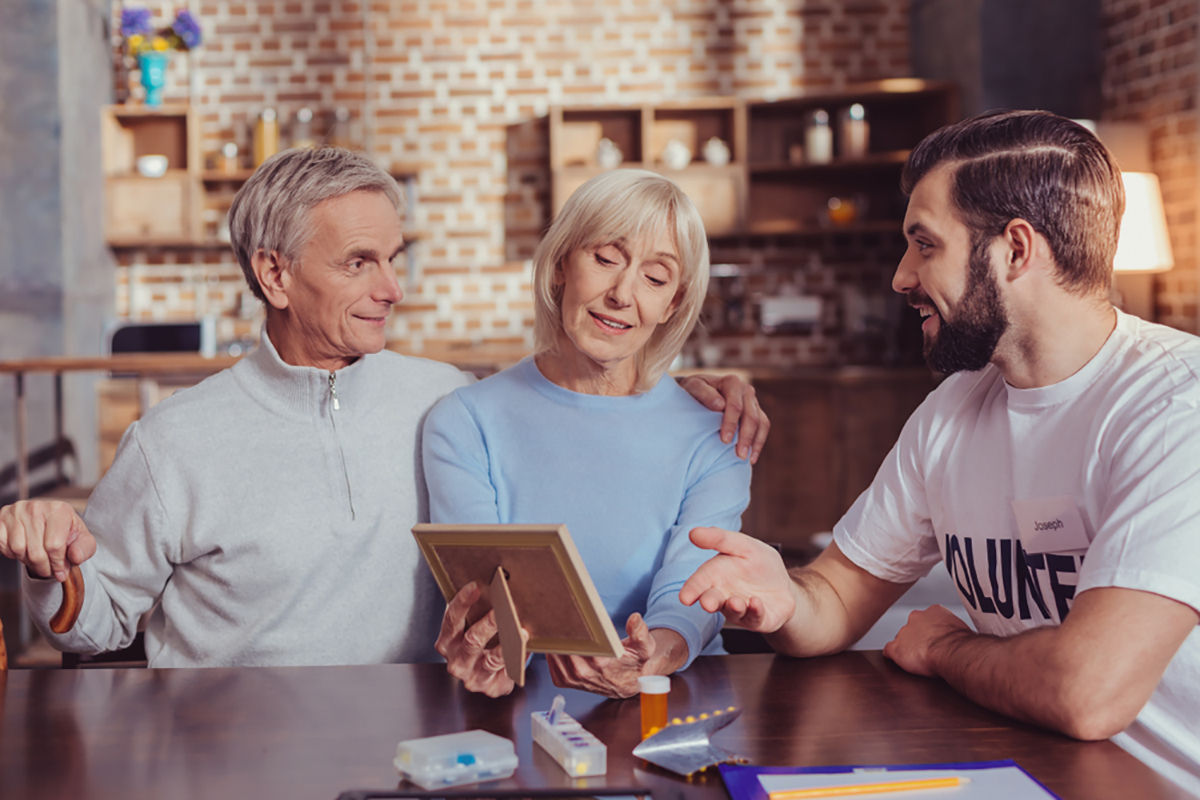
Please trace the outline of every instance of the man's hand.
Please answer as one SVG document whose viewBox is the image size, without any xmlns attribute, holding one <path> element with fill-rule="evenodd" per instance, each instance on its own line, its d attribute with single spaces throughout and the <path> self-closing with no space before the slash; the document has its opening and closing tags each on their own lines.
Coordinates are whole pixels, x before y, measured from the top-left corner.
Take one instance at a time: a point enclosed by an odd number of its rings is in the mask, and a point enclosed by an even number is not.
<svg viewBox="0 0 1200 800">
<path fill-rule="evenodd" d="M 882 654 L 910 673 L 928 677 L 939 677 L 935 671 L 930 655 L 933 647 L 948 637 L 971 632 L 969 626 L 942 605 L 934 605 L 925 610 L 913 611 L 895 638 L 883 648 Z"/>
<path fill-rule="evenodd" d="M 488 649 L 487 644 L 498 632 L 493 610 L 469 628 L 465 626 L 469 610 L 481 595 L 478 585 L 472 581 L 463 587 L 447 606 L 439 636 L 434 647 L 446 660 L 449 673 L 459 679 L 469 691 L 483 693 L 491 697 L 505 696 L 513 691 L 514 683 L 506 672 L 504 655 L 499 644 Z M 528 642 L 528 632 L 521 629 L 522 638 Z"/>
<path fill-rule="evenodd" d="M 628 636 L 622 643 L 626 649 L 624 655 L 614 658 L 571 656 L 548 654 L 547 659 L 551 678 L 556 686 L 583 690 L 614 698 L 627 698 L 639 693 L 638 678 L 643 675 L 672 673 L 686 661 L 687 647 L 681 635 L 668 629 L 650 630 L 640 614 L 634 613 L 627 620 L 626 629 Z M 673 658 L 668 655 L 672 650 L 677 655 Z"/>
<path fill-rule="evenodd" d="M 773 548 L 749 536 L 716 528 L 695 528 L 690 533 L 690 540 L 701 549 L 716 550 L 720 553 L 704 563 L 686 582 L 680 592 L 681 603 L 690 606 L 697 602 L 708 612 L 721 612 L 731 622 L 747 629 L 767 633 L 776 632 L 791 619 L 795 611 L 797 587 L 788 573 L 778 552 Z"/>
<path fill-rule="evenodd" d="M 915 614 L 882 653 L 910 672 L 939 677 L 971 699 L 1002 714 L 1039 724 L 1083 740 L 1108 739 L 1132 723 L 1154 692 L 1169 663 L 1200 621 L 1200 613 L 1184 603 L 1150 592 L 1116 587 L 1091 588 L 1076 596 L 1069 614 L 1061 625 L 1044 625 L 1006 638 L 975 633 L 939 605 Z"/>
<path fill-rule="evenodd" d="M 96 550 L 95 540 L 83 522 L 68 503 L 60 501 L 33 500 L 18 502 L 0 509 L 0 555 L 19 561 L 33 573 L 44 578 L 52 577 L 61 582 L 66 581 L 71 565 L 79 565 L 93 556 Z"/>
<path fill-rule="evenodd" d="M 736 453 L 740 459 L 749 457 L 751 465 L 756 463 L 770 430 L 770 422 L 757 401 L 754 387 L 734 375 L 720 377 L 705 375 L 693 375 L 679 381 L 680 385 L 704 406 L 716 411 L 724 411 L 720 432 L 721 440 L 727 444 L 734 441 L 735 431 L 737 435 Z"/>
</svg>

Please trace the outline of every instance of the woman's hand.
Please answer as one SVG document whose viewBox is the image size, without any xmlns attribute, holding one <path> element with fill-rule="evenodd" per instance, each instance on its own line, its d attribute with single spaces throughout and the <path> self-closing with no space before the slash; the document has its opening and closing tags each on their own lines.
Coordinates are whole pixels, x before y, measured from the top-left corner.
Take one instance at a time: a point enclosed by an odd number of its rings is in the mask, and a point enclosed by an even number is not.
<svg viewBox="0 0 1200 800">
<path fill-rule="evenodd" d="M 583 690 L 615 698 L 627 698 L 639 693 L 638 678 L 643 675 L 671 674 L 686 662 L 688 651 L 687 645 L 682 636 L 673 630 L 662 628 L 651 631 L 640 614 L 634 613 L 628 618 L 626 628 L 628 636 L 623 642 L 625 654 L 619 657 L 586 657 L 549 654 L 547 660 L 552 679 L 556 686 Z"/>
<path fill-rule="evenodd" d="M 507 673 L 504 655 L 499 644 L 490 648 L 486 646 L 497 633 L 495 611 L 491 611 L 468 629 L 465 621 L 471 607 L 479 598 L 481 593 L 477 584 L 472 582 L 463 586 L 447 607 L 435 648 L 446 659 L 449 673 L 460 680 L 469 691 L 483 693 L 491 697 L 505 696 L 513 691 L 514 683 Z M 528 642 L 528 632 L 521 629 L 522 638 Z"/>
</svg>

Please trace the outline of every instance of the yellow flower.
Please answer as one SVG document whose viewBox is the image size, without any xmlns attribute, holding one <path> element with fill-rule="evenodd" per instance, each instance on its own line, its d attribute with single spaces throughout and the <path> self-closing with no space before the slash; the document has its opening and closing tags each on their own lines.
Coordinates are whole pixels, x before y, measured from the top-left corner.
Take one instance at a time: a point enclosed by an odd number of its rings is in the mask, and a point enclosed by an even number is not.
<svg viewBox="0 0 1200 800">
<path fill-rule="evenodd" d="M 155 37 L 152 44 L 153 51 L 167 51 L 169 48 L 169 43 L 164 37 Z"/>
<path fill-rule="evenodd" d="M 141 46 L 144 40 L 144 36 L 140 34 L 133 34 L 128 39 L 128 47 L 131 52 L 136 52 Z"/>
</svg>

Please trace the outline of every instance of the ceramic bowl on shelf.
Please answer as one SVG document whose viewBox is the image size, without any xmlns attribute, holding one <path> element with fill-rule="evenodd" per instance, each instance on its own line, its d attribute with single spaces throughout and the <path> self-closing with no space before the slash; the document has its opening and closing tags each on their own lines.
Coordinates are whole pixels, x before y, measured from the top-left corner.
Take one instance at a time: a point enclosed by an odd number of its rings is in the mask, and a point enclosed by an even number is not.
<svg viewBox="0 0 1200 800">
<path fill-rule="evenodd" d="M 612 169 L 620 166 L 623 160 L 623 153 L 616 143 L 607 138 L 602 138 L 597 145 L 596 161 L 602 169 Z"/>
<path fill-rule="evenodd" d="M 704 144 L 703 153 L 706 162 L 717 167 L 721 167 L 725 166 L 730 162 L 731 156 L 731 152 L 729 146 L 718 137 L 712 137 Z"/>
<path fill-rule="evenodd" d="M 671 139 L 662 151 L 661 158 L 662 162 L 669 168 L 675 170 L 681 170 L 687 167 L 692 159 L 692 152 L 684 143 L 677 139 Z"/>
<path fill-rule="evenodd" d="M 168 158 L 164 155 L 145 155 L 137 158 L 136 163 L 136 167 L 139 174 L 144 177 L 151 178 L 160 178 L 166 173 L 168 166 Z"/>
</svg>

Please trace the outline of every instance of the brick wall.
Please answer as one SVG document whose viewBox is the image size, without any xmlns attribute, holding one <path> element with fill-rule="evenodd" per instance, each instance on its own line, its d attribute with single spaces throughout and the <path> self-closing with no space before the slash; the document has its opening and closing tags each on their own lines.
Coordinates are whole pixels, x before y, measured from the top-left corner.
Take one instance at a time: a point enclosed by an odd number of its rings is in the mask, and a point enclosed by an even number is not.
<svg viewBox="0 0 1200 800">
<path fill-rule="evenodd" d="M 1197 43 L 1197 25 L 1200 20 L 1200 6 L 1193 0 L 1103 0 L 1105 65 L 1103 82 L 1106 119 L 1140 121 L 1150 126 L 1153 168 L 1161 182 L 1176 263 L 1174 270 L 1155 277 L 1157 321 L 1193 332 L 1200 332 L 1200 243 L 1197 239 L 1197 215 L 1200 210 L 1200 184 L 1197 166 L 1200 161 L 1200 113 L 1197 80 L 1200 76 Z"/>
<path fill-rule="evenodd" d="M 350 111 L 350 137 L 395 171 L 414 174 L 418 200 L 406 227 L 419 233 L 418 272 L 407 276 L 407 300 L 393 317 L 390 334 L 400 347 L 419 351 L 431 341 L 527 342 L 532 322 L 527 260 L 548 220 L 547 109 L 550 104 L 641 103 L 690 96 L 737 95 L 752 99 L 786 96 L 810 88 L 909 74 L 908 0 L 493 0 L 390 0 L 364 4 L 321 0 L 194 0 L 189 5 L 204 29 L 205 45 L 172 61 L 166 101 L 191 102 L 200 112 L 206 154 L 233 140 L 247 153 L 253 121 L 263 107 L 275 107 L 286 124 L 302 106 L 314 109 L 321 124 L 339 106 Z M 240 314 L 237 269 L 225 254 L 139 251 L 123 255 L 117 303 L 127 314 L 158 318 L 188 316 L 203 308 L 226 315 L 222 333 L 229 336 Z M 138 99 L 137 73 L 118 70 L 119 91 Z M 149 4 L 164 19 L 177 6 L 166 3 Z"/>
</svg>

